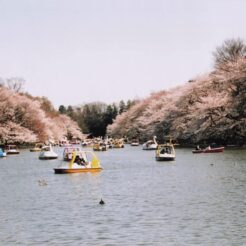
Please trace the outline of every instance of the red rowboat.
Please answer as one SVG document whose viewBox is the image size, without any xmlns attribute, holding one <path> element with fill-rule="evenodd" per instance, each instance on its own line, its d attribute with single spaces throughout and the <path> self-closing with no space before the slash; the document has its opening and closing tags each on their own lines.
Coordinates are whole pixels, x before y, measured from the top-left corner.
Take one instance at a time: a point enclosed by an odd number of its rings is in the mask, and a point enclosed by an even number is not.
<svg viewBox="0 0 246 246">
<path fill-rule="evenodd" d="M 209 148 L 197 150 L 194 150 L 191 152 L 195 154 L 196 153 L 216 153 L 223 152 L 224 151 L 224 147 L 220 147 L 216 148 Z"/>
</svg>

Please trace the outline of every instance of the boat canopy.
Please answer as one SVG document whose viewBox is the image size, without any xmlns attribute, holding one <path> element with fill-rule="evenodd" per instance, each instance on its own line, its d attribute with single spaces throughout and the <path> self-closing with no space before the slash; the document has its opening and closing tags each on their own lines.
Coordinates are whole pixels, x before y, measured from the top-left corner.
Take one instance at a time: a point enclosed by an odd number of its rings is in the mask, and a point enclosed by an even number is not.
<svg viewBox="0 0 246 246">
<path fill-rule="evenodd" d="M 51 151 L 51 147 L 49 146 L 44 146 L 43 148 L 42 146 L 42 151 Z"/>
<path fill-rule="evenodd" d="M 75 163 L 76 157 L 83 158 L 86 163 L 91 163 L 91 168 L 101 168 L 99 159 L 97 157 L 94 153 L 95 152 L 89 151 L 75 151 L 74 150 L 72 159 L 69 164 L 69 168 L 72 168 L 73 164 Z"/>
<path fill-rule="evenodd" d="M 5 148 L 9 150 L 12 150 L 17 148 L 17 146 L 15 145 L 6 145 L 6 147 Z"/>
<path fill-rule="evenodd" d="M 73 153 L 74 151 L 79 152 L 81 151 L 80 147 L 65 147 L 64 152 L 65 153 Z"/>
</svg>

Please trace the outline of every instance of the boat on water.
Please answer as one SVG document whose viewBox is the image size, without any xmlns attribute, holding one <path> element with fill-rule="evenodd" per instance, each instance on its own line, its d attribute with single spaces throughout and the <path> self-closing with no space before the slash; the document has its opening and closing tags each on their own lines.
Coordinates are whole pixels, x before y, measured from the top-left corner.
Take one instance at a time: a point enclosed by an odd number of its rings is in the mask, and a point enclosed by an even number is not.
<svg viewBox="0 0 246 246">
<path fill-rule="evenodd" d="M 8 155 L 2 150 L 4 149 L 0 148 L 0 157 L 6 157 Z"/>
<path fill-rule="evenodd" d="M 70 144 L 69 141 L 65 140 L 63 140 L 59 142 L 59 146 L 62 147 L 67 147 L 72 146 L 71 142 Z"/>
<path fill-rule="evenodd" d="M 130 145 L 134 147 L 135 146 L 139 146 L 140 144 L 138 139 L 133 139 L 130 144 Z"/>
<path fill-rule="evenodd" d="M 72 159 L 69 164 L 63 164 L 60 166 L 56 168 L 54 168 L 54 172 L 57 174 L 77 173 L 92 172 L 98 172 L 102 170 L 102 167 L 100 166 L 100 162 L 94 152 L 90 151 L 75 151 L 74 150 Z"/>
<path fill-rule="evenodd" d="M 103 143 L 97 143 L 93 145 L 93 150 L 96 151 L 107 151 L 109 147 L 108 146 L 107 144 Z"/>
<path fill-rule="evenodd" d="M 155 137 L 154 135 L 153 140 L 150 140 L 143 144 L 143 150 L 156 150 L 158 145 L 157 141 L 156 140 L 156 135 Z"/>
<path fill-rule="evenodd" d="M 93 141 L 91 140 L 83 140 L 85 141 L 81 142 L 81 146 L 84 148 L 93 148 Z"/>
<path fill-rule="evenodd" d="M 170 161 L 175 160 L 175 150 L 173 144 L 169 143 L 166 144 L 158 145 L 156 151 L 156 161 Z"/>
<path fill-rule="evenodd" d="M 192 153 L 196 154 L 201 153 L 219 153 L 224 151 L 224 147 L 216 147 L 212 148 L 208 147 L 204 149 L 200 149 L 198 148 L 194 150 L 192 150 Z"/>
<path fill-rule="evenodd" d="M 113 148 L 124 148 L 124 143 L 122 139 L 118 139 L 114 140 L 112 144 L 113 144 Z"/>
<path fill-rule="evenodd" d="M 16 145 L 6 145 L 4 149 L 5 149 L 6 154 L 9 155 L 19 154 L 20 152 L 17 147 Z"/>
<path fill-rule="evenodd" d="M 66 161 L 70 161 L 72 160 L 73 152 L 75 151 L 79 152 L 83 150 L 79 147 L 77 146 L 71 146 L 69 147 L 65 147 L 63 153 L 63 160 Z"/>
<path fill-rule="evenodd" d="M 43 146 L 40 154 L 39 157 L 40 160 L 46 160 L 57 159 L 58 157 L 58 156 L 54 151 L 51 145 L 47 145 L 49 146 Z"/>
<path fill-rule="evenodd" d="M 43 146 L 45 145 L 41 143 L 36 143 L 34 147 L 30 149 L 30 152 L 37 152 L 41 151 Z"/>
</svg>

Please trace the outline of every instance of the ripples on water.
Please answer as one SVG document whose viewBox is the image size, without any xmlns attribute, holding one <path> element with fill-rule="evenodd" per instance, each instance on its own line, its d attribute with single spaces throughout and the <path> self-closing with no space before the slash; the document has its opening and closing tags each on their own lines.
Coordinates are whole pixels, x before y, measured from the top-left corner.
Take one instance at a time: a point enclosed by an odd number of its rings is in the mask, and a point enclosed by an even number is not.
<svg viewBox="0 0 246 246">
<path fill-rule="evenodd" d="M 223 153 L 193 155 L 190 149 L 176 149 L 177 159 L 173 162 L 155 162 L 153 151 L 142 151 L 140 147 L 132 147 L 126 145 L 125 149 L 115 149 L 104 152 L 98 154 L 104 169 L 101 173 L 93 174 L 87 173 L 77 174 L 57 175 L 53 174 L 53 168 L 59 165 L 60 160 L 44 161 L 38 160 L 38 153 L 31 153 L 27 150 L 16 156 L 9 156 L 5 159 L 0 160 L 1 169 L 0 176 L 1 191 L 0 208 L 0 245 L 246 245 L 246 217 L 245 213 L 246 201 L 245 191 L 246 185 L 246 150 L 227 150 Z M 38 180 L 45 180 L 48 185 L 40 186 Z M 98 204 L 102 197 L 106 204 L 102 206 Z M 62 148 L 56 148 L 57 152 L 62 156 Z"/>
</svg>

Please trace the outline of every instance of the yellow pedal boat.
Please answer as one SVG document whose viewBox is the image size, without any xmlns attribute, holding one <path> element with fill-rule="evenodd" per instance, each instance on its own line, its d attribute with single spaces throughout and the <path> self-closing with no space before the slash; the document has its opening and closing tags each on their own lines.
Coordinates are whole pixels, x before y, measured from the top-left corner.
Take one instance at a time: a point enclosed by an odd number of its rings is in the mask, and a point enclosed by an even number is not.
<svg viewBox="0 0 246 246">
<path fill-rule="evenodd" d="M 175 160 L 175 150 L 173 144 L 169 143 L 160 145 L 157 146 L 156 155 L 156 161 L 171 161 Z"/>
<path fill-rule="evenodd" d="M 42 150 L 42 147 L 45 145 L 42 143 L 36 143 L 34 147 L 30 149 L 30 152 L 37 152 Z"/>
<path fill-rule="evenodd" d="M 98 172 L 102 170 L 102 167 L 100 166 L 100 162 L 94 152 L 90 151 L 75 151 L 74 150 L 72 159 L 69 164 L 63 165 L 53 169 L 56 174 L 78 173 L 91 172 Z"/>
</svg>

